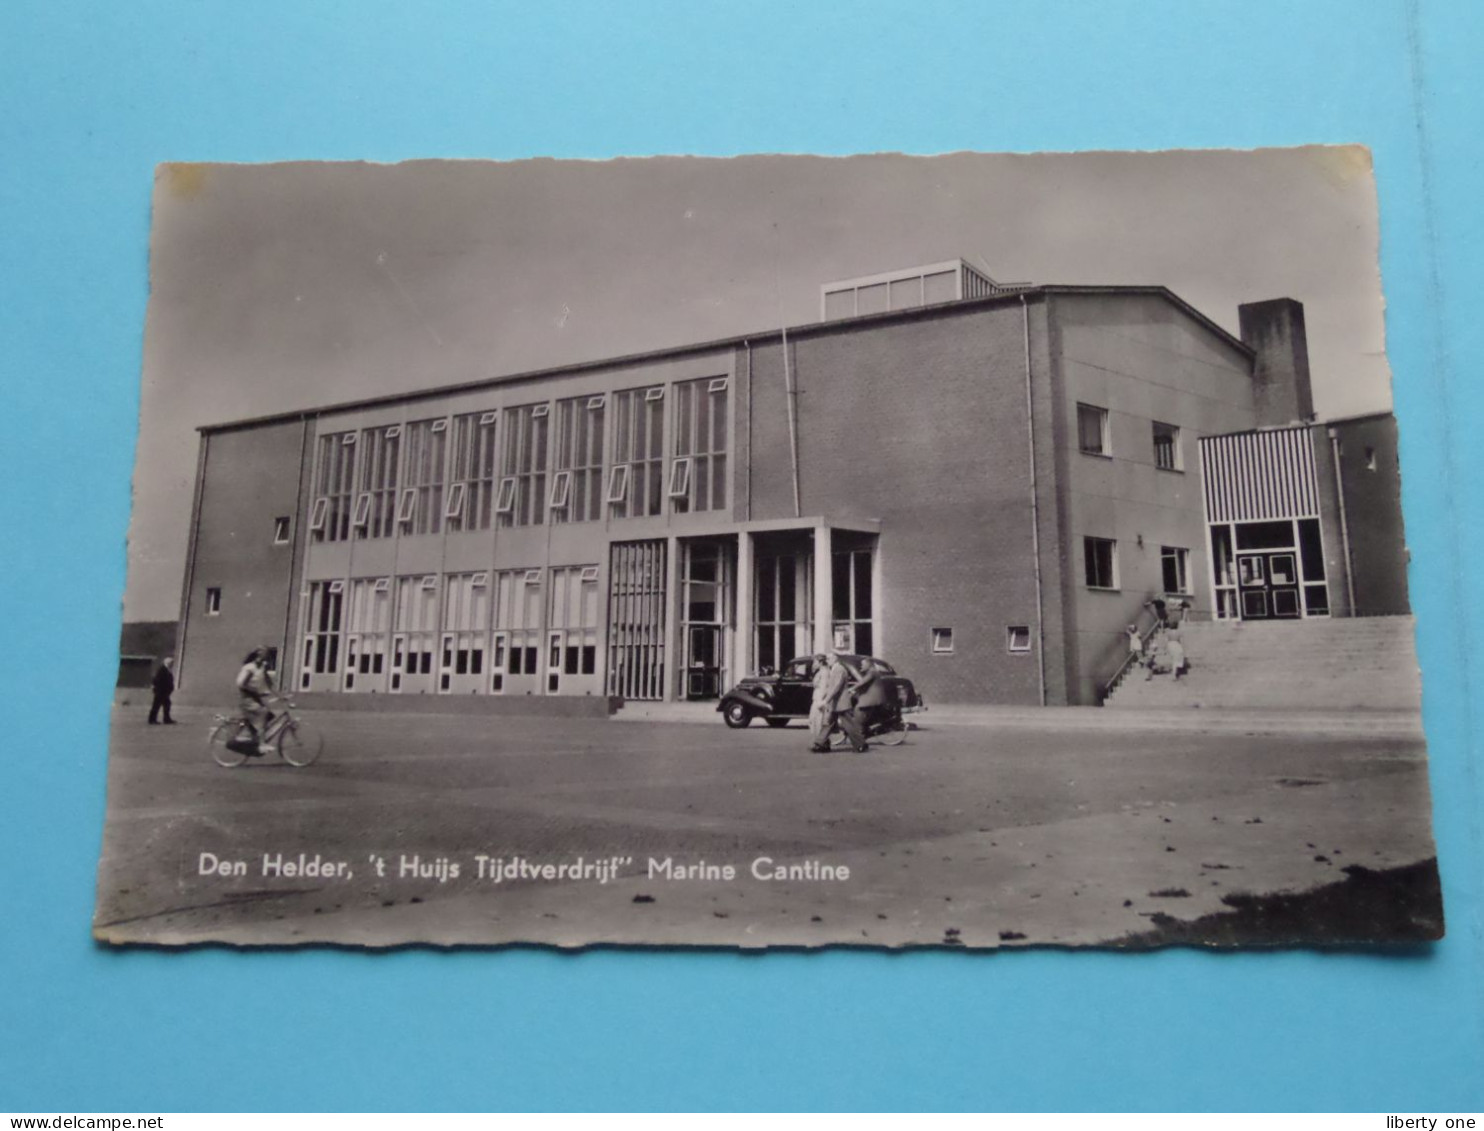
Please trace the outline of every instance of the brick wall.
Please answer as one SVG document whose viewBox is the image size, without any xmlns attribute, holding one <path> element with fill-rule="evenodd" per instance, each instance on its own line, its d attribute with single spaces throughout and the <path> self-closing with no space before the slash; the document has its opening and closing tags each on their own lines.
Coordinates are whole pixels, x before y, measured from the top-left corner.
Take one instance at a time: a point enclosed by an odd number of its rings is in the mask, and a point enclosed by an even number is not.
<svg viewBox="0 0 1484 1131">
<path fill-rule="evenodd" d="M 1411 613 L 1406 579 L 1408 560 L 1401 507 L 1401 485 L 1395 417 L 1388 414 L 1337 423 L 1331 426 L 1341 441 L 1340 466 L 1350 543 L 1350 563 L 1354 574 L 1355 614 L 1362 616 L 1395 615 Z M 1324 436 L 1324 429 L 1315 429 L 1317 435 Z"/>
<path fill-rule="evenodd" d="M 930 702 L 1038 703 L 1038 657 L 1007 652 L 1006 629 L 1015 624 L 1035 629 L 1037 617 L 1031 543 L 1031 507 L 1022 313 L 1018 303 L 990 308 L 814 331 L 789 338 L 790 361 L 797 390 L 800 508 L 803 515 L 879 521 L 882 640 L 876 650 L 916 682 Z M 790 442 L 781 343 L 775 339 L 752 350 L 751 470 L 752 518 L 785 518 L 794 516 Z M 953 653 L 932 653 L 931 629 L 953 628 Z"/>
<path fill-rule="evenodd" d="M 212 434 L 208 437 L 186 599 L 179 678 L 181 697 L 190 702 L 229 702 L 234 694 L 232 682 L 250 648 L 261 645 L 280 648 L 282 670 L 295 547 L 302 539 L 298 497 L 303 426 L 298 420 Z M 289 543 L 274 544 L 275 519 L 290 518 Z M 211 616 L 207 609 L 207 589 L 221 590 L 220 612 Z"/>
</svg>

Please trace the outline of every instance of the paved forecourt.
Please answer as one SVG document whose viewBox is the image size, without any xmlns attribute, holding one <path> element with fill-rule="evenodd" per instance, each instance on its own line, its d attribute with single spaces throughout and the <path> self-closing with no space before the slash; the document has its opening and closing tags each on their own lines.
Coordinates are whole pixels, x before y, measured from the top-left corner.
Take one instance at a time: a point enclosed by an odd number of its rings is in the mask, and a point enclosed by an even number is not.
<svg viewBox="0 0 1484 1131">
<path fill-rule="evenodd" d="M 102 939 L 145 942 L 540 943 L 570 946 L 596 942 L 729 945 L 995 945 L 1118 943 L 1169 917 L 1186 921 L 1226 910 L 1223 896 L 1311 890 L 1343 879 L 1347 864 L 1383 871 L 1432 857 L 1426 766 L 1419 734 L 1275 733 L 1273 724 L 1215 730 L 1002 726 L 931 719 L 901 747 L 815 756 L 803 728 L 737 730 L 673 721 L 325 713 L 306 716 L 327 738 L 322 760 L 301 770 L 269 758 L 226 770 L 208 759 L 209 712 L 186 710 L 178 727 L 147 727 L 138 711 L 118 709 L 114 717 L 107 825 L 96 927 Z"/>
</svg>

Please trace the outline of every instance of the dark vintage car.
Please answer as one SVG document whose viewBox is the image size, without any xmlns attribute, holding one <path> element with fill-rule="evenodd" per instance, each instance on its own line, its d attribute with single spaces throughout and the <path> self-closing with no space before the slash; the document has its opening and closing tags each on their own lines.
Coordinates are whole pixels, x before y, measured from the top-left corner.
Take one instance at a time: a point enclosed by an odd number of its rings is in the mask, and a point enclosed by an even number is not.
<svg viewBox="0 0 1484 1131">
<path fill-rule="evenodd" d="M 755 718 L 761 718 L 772 727 L 787 726 L 790 721 L 808 719 L 812 697 L 812 657 L 807 656 L 790 660 L 779 672 L 766 672 L 744 678 L 721 698 L 717 708 L 728 726 L 735 728 L 745 727 Z M 871 657 L 877 673 L 866 699 L 878 709 L 893 714 L 923 708 L 923 701 L 910 679 L 899 675 L 885 661 Z M 841 653 L 839 658 L 851 672 L 854 680 L 859 680 L 863 661 L 868 657 Z"/>
</svg>

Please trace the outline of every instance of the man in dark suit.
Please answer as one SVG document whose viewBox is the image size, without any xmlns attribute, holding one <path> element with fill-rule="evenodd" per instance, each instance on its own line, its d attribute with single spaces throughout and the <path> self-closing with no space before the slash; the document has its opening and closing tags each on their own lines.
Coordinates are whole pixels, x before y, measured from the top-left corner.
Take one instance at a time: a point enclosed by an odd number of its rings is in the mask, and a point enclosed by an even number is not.
<svg viewBox="0 0 1484 1131">
<path fill-rule="evenodd" d="M 171 697 L 175 688 L 175 682 L 172 670 L 173 666 L 173 657 L 165 657 L 155 672 L 152 682 L 153 692 L 153 699 L 148 718 L 149 725 L 156 725 L 163 710 L 163 724 L 174 725 L 175 721 L 171 716 Z"/>
</svg>

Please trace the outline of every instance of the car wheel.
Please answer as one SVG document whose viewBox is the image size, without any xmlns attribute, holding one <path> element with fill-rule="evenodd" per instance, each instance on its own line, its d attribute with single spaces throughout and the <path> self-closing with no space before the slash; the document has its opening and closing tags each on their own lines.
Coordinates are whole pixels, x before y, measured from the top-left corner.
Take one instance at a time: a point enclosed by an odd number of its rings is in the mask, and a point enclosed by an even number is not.
<svg viewBox="0 0 1484 1131">
<path fill-rule="evenodd" d="M 768 718 L 764 720 L 768 726 L 775 728 L 783 728 L 788 726 L 791 720 L 787 718 Z"/>
<path fill-rule="evenodd" d="M 733 728 L 743 728 L 749 725 L 752 719 L 752 714 L 746 705 L 737 701 L 733 701 L 726 704 L 722 712 L 724 720 L 727 726 Z"/>
</svg>

